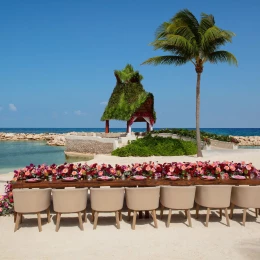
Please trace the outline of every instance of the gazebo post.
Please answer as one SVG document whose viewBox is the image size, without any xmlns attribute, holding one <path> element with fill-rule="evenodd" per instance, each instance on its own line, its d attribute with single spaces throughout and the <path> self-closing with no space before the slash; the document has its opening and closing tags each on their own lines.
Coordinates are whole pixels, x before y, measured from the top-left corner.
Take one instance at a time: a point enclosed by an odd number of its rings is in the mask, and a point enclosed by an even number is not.
<svg viewBox="0 0 260 260">
<path fill-rule="evenodd" d="M 109 133 L 109 120 L 106 120 L 105 129 L 105 133 Z"/>
<path fill-rule="evenodd" d="M 130 132 L 130 123 L 131 122 L 127 121 L 127 128 L 126 131 L 128 135 Z"/>
<path fill-rule="evenodd" d="M 147 121 L 146 123 L 146 130 L 149 134 L 150 130 L 150 125 Z"/>
</svg>

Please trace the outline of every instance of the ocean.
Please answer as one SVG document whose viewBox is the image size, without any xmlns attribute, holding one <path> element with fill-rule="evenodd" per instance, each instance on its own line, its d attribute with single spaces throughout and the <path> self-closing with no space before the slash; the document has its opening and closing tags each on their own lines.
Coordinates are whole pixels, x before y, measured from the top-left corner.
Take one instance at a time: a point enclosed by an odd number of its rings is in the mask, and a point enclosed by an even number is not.
<svg viewBox="0 0 260 260">
<path fill-rule="evenodd" d="M 79 132 L 104 132 L 105 128 L 0 128 L 0 132 L 17 133 L 58 133 Z M 202 131 L 206 131 L 206 132 L 224 135 L 246 136 L 260 136 L 260 128 L 201 128 Z M 111 133 L 112 132 L 125 132 L 127 128 L 110 128 Z M 132 128 L 132 131 L 137 132 L 142 132 L 146 131 L 146 128 Z M 166 128 L 154 128 L 154 130 L 157 130 L 164 129 Z M 186 128 L 189 129 L 196 129 L 194 128 Z"/>
<path fill-rule="evenodd" d="M 31 163 L 38 165 L 43 163 L 50 164 L 54 163 L 59 164 L 72 161 L 82 161 L 82 158 L 76 158 L 70 159 L 65 157 L 64 151 L 64 147 L 59 147 L 47 146 L 45 142 L 31 141 L 0 141 L 0 173 L 7 173 L 30 164 Z M 0 132 L 17 133 L 66 133 L 75 131 L 76 132 L 104 132 L 104 128 L 0 128 Z M 212 133 L 227 135 L 254 136 L 260 136 L 260 128 L 202 128 L 201 130 Z M 113 132 L 125 132 L 126 128 L 111 128 L 110 131 Z M 133 128 L 132 131 L 137 132 L 143 132 L 147 130 L 144 128 Z M 161 128 L 155 128 L 155 130 L 159 130 Z"/>
</svg>

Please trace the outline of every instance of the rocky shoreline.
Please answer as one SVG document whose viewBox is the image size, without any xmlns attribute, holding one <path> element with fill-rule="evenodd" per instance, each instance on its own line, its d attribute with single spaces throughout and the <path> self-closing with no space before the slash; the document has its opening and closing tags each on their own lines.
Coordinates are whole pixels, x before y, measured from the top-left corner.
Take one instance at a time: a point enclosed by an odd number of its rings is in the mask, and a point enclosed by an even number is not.
<svg viewBox="0 0 260 260">
<path fill-rule="evenodd" d="M 260 136 L 231 136 L 235 138 L 239 141 L 239 146 L 260 146 Z"/>
<path fill-rule="evenodd" d="M 6 133 L 0 132 L 0 141 L 46 141 L 47 145 L 54 146 L 65 146 L 65 137 L 68 136 L 91 136 L 95 137 L 100 136 L 98 137 L 113 138 L 117 138 L 121 136 L 125 136 L 125 133 L 111 133 L 107 134 L 103 133 L 85 132 L 73 132 L 61 134 L 59 133 L 43 133 L 39 134 L 29 133 Z"/>
<path fill-rule="evenodd" d="M 61 133 L 42 133 L 38 134 L 30 133 L 6 133 L 0 132 L 0 141 L 46 141 L 47 145 L 54 146 L 65 146 L 65 137 L 68 136 L 89 136 L 105 138 L 118 138 L 126 135 L 126 133 L 109 133 L 107 134 L 103 132 L 72 132 L 60 134 Z M 239 146 L 260 146 L 260 136 L 231 136 L 235 138 L 239 141 Z"/>
</svg>

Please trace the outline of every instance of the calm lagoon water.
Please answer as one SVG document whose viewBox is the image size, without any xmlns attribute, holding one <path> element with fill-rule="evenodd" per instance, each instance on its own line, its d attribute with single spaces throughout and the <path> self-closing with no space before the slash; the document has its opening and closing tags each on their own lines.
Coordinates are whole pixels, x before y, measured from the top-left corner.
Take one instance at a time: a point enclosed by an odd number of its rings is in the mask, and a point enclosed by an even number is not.
<svg viewBox="0 0 260 260">
<path fill-rule="evenodd" d="M 64 147 L 59 147 L 47 146 L 45 142 L 32 141 L 0 141 L 0 173 L 7 173 L 16 169 L 23 167 L 32 163 L 37 165 L 43 163 L 50 164 L 54 163 L 57 164 L 61 164 L 65 162 L 72 162 L 87 160 L 90 158 L 66 158 L 64 152 Z M 76 132 L 104 132 L 104 128 L 0 128 L 0 132 L 17 133 L 66 133 L 75 131 Z M 211 133 L 229 135 L 254 136 L 260 136 L 260 128 L 202 128 L 200 129 Z M 110 128 L 111 132 L 125 132 L 126 128 Z M 147 130 L 144 128 L 133 128 L 132 130 L 136 132 L 143 132 Z M 246 150 L 247 148 L 252 149 L 252 148 L 259 149 L 259 145 L 258 147 L 239 147 Z M 156 130 L 161 128 L 155 128 Z"/>
<path fill-rule="evenodd" d="M 65 162 L 69 162 L 82 161 L 87 159 L 75 157 L 71 158 L 66 158 L 64 152 L 64 147 L 60 147 L 50 146 L 46 145 L 46 142 L 30 141 L 0 141 L 0 173 L 7 173 L 19 168 L 23 167 L 32 163 L 36 165 L 45 163 L 46 164 L 61 164 Z"/>
</svg>

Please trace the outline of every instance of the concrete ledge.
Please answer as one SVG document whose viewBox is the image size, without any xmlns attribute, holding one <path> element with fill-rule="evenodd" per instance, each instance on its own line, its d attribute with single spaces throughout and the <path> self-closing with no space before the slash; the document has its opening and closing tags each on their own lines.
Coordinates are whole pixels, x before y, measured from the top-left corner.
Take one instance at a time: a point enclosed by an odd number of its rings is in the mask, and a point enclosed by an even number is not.
<svg viewBox="0 0 260 260">
<path fill-rule="evenodd" d="M 70 152 L 84 154 L 109 154 L 118 147 L 118 140 L 114 138 L 105 138 L 89 136 L 66 136 L 66 147 L 65 152 Z"/>
<path fill-rule="evenodd" d="M 238 149 L 238 145 L 235 144 L 231 142 L 217 141 L 219 140 L 210 139 L 211 144 L 209 145 L 213 148 L 231 149 Z"/>
</svg>

